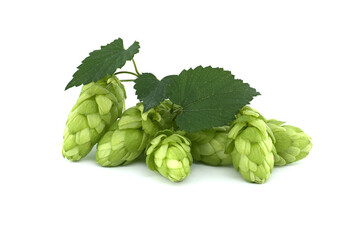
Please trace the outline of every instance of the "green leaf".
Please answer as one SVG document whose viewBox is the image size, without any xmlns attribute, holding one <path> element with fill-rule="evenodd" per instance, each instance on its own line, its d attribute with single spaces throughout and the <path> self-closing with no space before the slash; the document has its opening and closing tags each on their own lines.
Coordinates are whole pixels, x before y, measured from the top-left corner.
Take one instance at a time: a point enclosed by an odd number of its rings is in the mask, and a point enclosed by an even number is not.
<svg viewBox="0 0 360 240">
<path fill-rule="evenodd" d="M 226 71 L 221 68 L 204 67 L 200 66 L 196 68 L 182 71 L 179 77 L 170 82 L 168 89 L 169 99 L 174 103 L 182 106 L 182 112 L 176 118 L 176 122 L 180 129 L 189 132 L 194 132 L 219 126 L 223 126 L 227 124 L 235 118 L 235 114 L 239 112 L 240 108 L 250 103 L 254 96 L 260 95 L 259 93 L 241 80 L 236 80 L 230 71 Z"/>
<path fill-rule="evenodd" d="M 140 47 L 138 42 L 134 42 L 129 48 L 125 50 L 123 45 L 123 41 L 120 37 L 106 46 L 102 46 L 100 50 L 96 50 L 90 53 L 88 57 L 83 60 L 80 66 L 78 66 L 78 70 L 74 73 L 73 78 L 68 84 L 65 89 L 66 90 L 74 86 L 79 86 L 82 84 L 87 84 L 91 82 L 95 82 L 103 78 L 108 75 L 112 75 L 118 68 L 122 68 L 125 64 L 127 60 L 133 59 L 134 55 L 139 52 Z"/>
<path fill-rule="evenodd" d="M 167 93 L 167 86 L 173 79 L 178 76 L 173 75 L 167 76 L 160 81 L 153 74 L 149 73 L 143 73 L 136 79 L 134 87 L 136 90 L 136 94 L 139 100 L 143 102 L 144 108 L 144 113 L 150 109 L 159 105 L 163 101 L 168 98 Z"/>
</svg>

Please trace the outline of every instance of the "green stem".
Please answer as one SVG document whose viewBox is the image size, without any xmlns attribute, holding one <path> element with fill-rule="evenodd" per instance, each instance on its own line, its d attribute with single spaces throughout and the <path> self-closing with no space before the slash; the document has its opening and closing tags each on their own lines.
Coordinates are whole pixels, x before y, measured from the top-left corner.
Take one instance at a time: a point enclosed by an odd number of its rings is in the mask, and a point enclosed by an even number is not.
<svg viewBox="0 0 360 240">
<path fill-rule="evenodd" d="M 121 71 L 114 73 L 114 75 L 121 74 L 130 74 L 136 76 L 138 76 L 138 74 L 132 72 L 124 71 Z"/>
<path fill-rule="evenodd" d="M 178 110 L 173 111 L 173 115 L 174 113 L 175 115 L 172 119 L 174 122 L 176 118 L 183 110 L 182 106 L 181 108 L 177 109 Z"/>
<path fill-rule="evenodd" d="M 134 82 L 136 80 L 120 80 L 120 82 Z"/>
<path fill-rule="evenodd" d="M 134 57 L 132 60 L 135 70 L 138 75 L 141 75 L 138 70 L 136 64 L 134 60 Z"/>
</svg>

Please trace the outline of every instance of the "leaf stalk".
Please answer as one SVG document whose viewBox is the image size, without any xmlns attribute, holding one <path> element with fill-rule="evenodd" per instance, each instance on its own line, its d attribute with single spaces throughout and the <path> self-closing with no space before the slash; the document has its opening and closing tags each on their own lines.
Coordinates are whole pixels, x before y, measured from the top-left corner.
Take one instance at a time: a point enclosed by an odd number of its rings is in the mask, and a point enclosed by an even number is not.
<svg viewBox="0 0 360 240">
<path fill-rule="evenodd" d="M 137 66 L 135 62 L 133 57 L 132 61 L 135 69 L 135 72 L 139 75 L 141 75 L 138 70 L 137 67 Z"/>
<path fill-rule="evenodd" d="M 114 73 L 114 75 L 121 74 L 130 74 L 136 76 L 138 76 L 138 74 L 132 72 L 126 71 L 121 71 Z"/>
</svg>

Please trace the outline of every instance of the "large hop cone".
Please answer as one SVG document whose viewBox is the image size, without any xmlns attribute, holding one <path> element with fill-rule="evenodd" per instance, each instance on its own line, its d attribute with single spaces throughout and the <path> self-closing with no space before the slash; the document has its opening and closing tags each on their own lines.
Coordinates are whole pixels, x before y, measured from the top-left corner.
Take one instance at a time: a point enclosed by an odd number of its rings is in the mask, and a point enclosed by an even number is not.
<svg viewBox="0 0 360 240">
<path fill-rule="evenodd" d="M 231 152 L 234 168 L 239 171 L 242 176 L 249 182 L 264 183 L 269 178 L 274 166 L 274 152 L 272 134 L 271 130 L 266 124 L 265 119 L 256 111 L 245 105 L 237 116 L 237 118 L 233 123 L 228 135 L 229 138 L 226 152 Z"/>
<path fill-rule="evenodd" d="M 174 132 L 170 130 L 164 130 L 157 133 L 148 146 L 146 152 L 146 161 L 147 165 L 150 170 L 156 171 L 165 177 L 174 182 L 178 182 L 183 180 L 189 175 L 190 171 L 190 167 L 193 161 L 190 148 L 191 143 L 189 139 L 183 136 L 183 133 L 179 132 Z"/>
<path fill-rule="evenodd" d="M 89 153 L 94 146 L 104 134 L 108 127 L 111 126 L 122 113 L 124 108 L 125 100 L 126 96 L 124 87 L 116 77 L 112 76 L 100 80 L 95 83 L 93 82 L 83 86 L 79 97 L 76 103 L 72 109 L 68 117 L 65 128 L 63 146 L 62 152 L 63 156 L 72 161 L 78 161 Z"/>
<path fill-rule="evenodd" d="M 194 160 L 202 162 L 211 165 L 215 166 L 222 165 L 227 165 L 232 163 L 232 159 L 230 154 L 225 153 L 225 148 L 228 137 L 228 133 L 229 127 L 225 126 L 223 127 L 218 127 L 207 130 L 201 131 L 194 133 L 188 133 L 186 136 L 190 139 L 192 144 L 191 147 L 191 152 Z"/>
<path fill-rule="evenodd" d="M 140 103 L 135 106 L 128 109 L 124 112 L 122 117 L 113 124 L 109 130 L 100 140 L 97 146 L 96 161 L 102 166 L 116 166 L 125 165 L 136 159 L 145 149 L 151 138 L 156 132 L 162 128 L 163 120 L 160 113 L 155 109 L 153 108 L 144 113 L 143 112 L 144 106 Z"/>
<path fill-rule="evenodd" d="M 309 153 L 312 148 L 312 139 L 300 129 L 296 127 L 288 125 L 282 125 L 285 123 L 283 122 L 272 119 L 267 121 L 267 125 L 269 126 L 273 133 L 276 141 L 274 145 L 276 149 L 277 154 L 275 156 L 275 165 L 280 166 L 288 164 L 293 162 L 298 161 L 306 157 Z"/>
</svg>

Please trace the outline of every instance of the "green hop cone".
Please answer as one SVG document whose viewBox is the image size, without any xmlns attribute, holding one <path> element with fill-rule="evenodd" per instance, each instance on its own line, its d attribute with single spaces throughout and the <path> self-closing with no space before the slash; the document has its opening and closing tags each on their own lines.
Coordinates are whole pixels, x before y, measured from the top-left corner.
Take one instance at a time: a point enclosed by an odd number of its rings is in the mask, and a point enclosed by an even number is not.
<svg viewBox="0 0 360 240">
<path fill-rule="evenodd" d="M 100 140 L 97 146 L 96 160 L 99 165 L 112 167 L 115 166 L 126 165 L 134 160 L 144 151 L 152 136 L 162 128 L 163 120 L 157 108 L 153 108 L 144 113 L 143 112 L 144 106 L 140 103 L 135 106 L 128 109 L 124 112 L 122 117 L 113 124 L 109 130 Z"/>
<path fill-rule="evenodd" d="M 240 172 L 244 179 L 250 182 L 263 183 L 269 178 L 274 166 L 274 152 L 272 134 L 270 128 L 266 125 L 265 118 L 256 111 L 245 105 L 241 110 L 234 121 L 228 134 L 229 139 L 227 144 L 227 148 L 226 152 L 231 152 L 233 164 L 235 169 Z"/>
<path fill-rule="evenodd" d="M 269 126 L 273 133 L 276 140 L 274 145 L 276 149 L 277 154 L 275 156 L 275 166 L 282 166 L 294 162 L 298 161 L 306 157 L 309 153 L 312 148 L 312 139 L 300 129 L 296 127 L 288 125 L 282 125 L 285 123 L 283 122 L 272 119 L 267 121 L 267 125 Z"/>
<path fill-rule="evenodd" d="M 229 126 L 222 127 L 218 127 L 207 130 L 201 131 L 194 133 L 188 133 L 186 136 L 190 139 L 192 144 L 191 147 L 191 152 L 194 160 L 202 162 L 211 165 L 215 166 L 222 165 L 228 165 L 232 163 L 232 159 L 230 154 L 225 153 L 225 148 L 228 137 Z"/>
<path fill-rule="evenodd" d="M 191 143 L 189 139 L 185 137 L 183 132 L 175 132 L 171 130 L 162 130 L 164 131 L 159 131 L 151 141 L 147 148 L 146 153 L 146 162 L 149 169 L 155 171 L 159 173 L 163 176 L 174 182 L 178 182 L 184 180 L 190 173 L 190 167 L 193 161 L 190 147 Z"/>
<path fill-rule="evenodd" d="M 77 161 L 86 156 L 90 152 L 93 147 L 105 133 L 108 127 L 112 125 L 116 120 L 122 114 L 124 107 L 126 95 L 124 87 L 116 77 L 112 76 L 101 79 L 95 83 L 93 82 L 83 86 L 79 97 L 76 103 L 72 109 L 68 117 L 65 128 L 63 146 L 62 152 L 63 156 L 72 161 Z"/>
<path fill-rule="evenodd" d="M 156 107 L 156 109 L 160 114 L 162 118 L 162 120 L 161 124 L 163 127 L 163 129 L 172 129 L 177 130 L 178 128 L 175 121 L 174 120 L 175 117 L 180 108 L 181 107 L 177 105 L 172 103 L 171 101 L 167 99 L 168 100 L 164 100 L 160 105 Z"/>
</svg>

